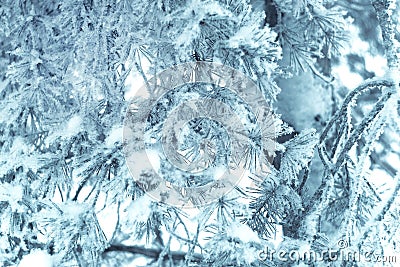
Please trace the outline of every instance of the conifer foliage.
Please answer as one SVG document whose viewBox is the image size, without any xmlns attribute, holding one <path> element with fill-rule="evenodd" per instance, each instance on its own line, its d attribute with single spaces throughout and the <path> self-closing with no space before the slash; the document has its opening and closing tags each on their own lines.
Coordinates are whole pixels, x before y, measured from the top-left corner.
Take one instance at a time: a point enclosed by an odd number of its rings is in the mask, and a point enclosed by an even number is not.
<svg viewBox="0 0 400 267">
<path fill-rule="evenodd" d="M 299 252 L 307 250 L 348 249 L 380 255 L 400 253 L 399 227 L 400 176 L 397 166 L 400 154 L 399 73 L 399 4 L 394 0 L 298 0 L 249 0 L 67 0 L 23 1 L 1 0 L 0 5 L 0 212 L 0 262 L 5 266 L 32 266 L 32 261 L 44 266 L 294 266 L 302 264 L 320 266 L 371 266 L 371 262 L 322 259 L 305 261 L 263 256 L 266 248 Z M 135 177 L 127 164 L 126 147 L 135 152 L 144 150 L 163 131 L 171 134 L 163 142 L 177 144 L 176 148 L 189 163 L 203 161 L 204 166 L 244 166 L 247 183 L 237 183 L 233 189 L 202 205 L 195 202 L 189 210 L 155 200 L 145 192 L 157 186 L 159 174 L 170 184 L 193 188 L 206 184 L 215 174 L 181 176 L 172 166 L 176 159 L 165 157 L 158 162 L 158 169 L 144 169 Z M 257 102 L 249 103 L 224 87 L 190 84 L 161 95 L 151 78 L 177 65 L 198 62 L 215 63 L 240 72 L 255 84 L 244 89 L 245 96 Z M 368 72 L 364 58 L 345 50 L 355 37 L 350 34 L 350 27 L 357 28 L 360 38 L 369 43 L 369 53 L 382 55 L 386 60 L 383 76 Z M 354 88 L 346 88 L 334 70 L 344 59 L 363 80 Z M 199 116 L 182 125 L 184 132 L 176 132 L 176 125 L 194 111 L 208 114 L 212 110 L 230 126 L 225 128 L 216 120 Z M 174 121 L 167 125 L 168 109 L 179 104 L 184 105 Z M 131 111 L 135 120 L 130 126 L 129 144 L 123 138 L 124 126 Z M 262 102 L 270 106 L 270 115 L 253 109 L 254 105 Z M 208 100 L 200 105 L 192 105 L 189 98 L 196 95 Z M 133 94 L 133 88 L 146 88 L 147 99 Z M 235 117 L 244 125 L 243 131 L 233 121 Z M 224 107 L 234 110 L 232 117 Z M 151 105 L 156 98 L 158 105 Z"/>
</svg>

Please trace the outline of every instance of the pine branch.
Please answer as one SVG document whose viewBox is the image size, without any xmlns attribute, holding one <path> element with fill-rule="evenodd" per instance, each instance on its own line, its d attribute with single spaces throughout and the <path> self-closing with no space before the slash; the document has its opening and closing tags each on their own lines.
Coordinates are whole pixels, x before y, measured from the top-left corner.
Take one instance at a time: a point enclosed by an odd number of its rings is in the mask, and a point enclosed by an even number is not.
<svg viewBox="0 0 400 267">
<path fill-rule="evenodd" d="M 344 146 L 336 161 L 333 169 L 333 173 L 336 173 L 342 165 L 348 152 L 353 146 L 370 124 L 382 110 L 388 101 L 392 94 L 391 93 L 387 93 L 378 101 L 371 112 L 363 120 L 351 134 Z"/>
<path fill-rule="evenodd" d="M 392 206 L 396 199 L 399 195 L 400 187 L 400 175 L 398 175 L 397 178 L 397 183 L 395 188 L 391 196 L 388 200 L 386 204 L 379 214 L 377 216 L 375 220 L 376 221 L 382 221 L 385 216 L 389 210 Z"/>
<path fill-rule="evenodd" d="M 338 120 L 343 117 L 346 117 L 346 112 L 348 107 L 351 106 L 351 103 L 356 100 L 357 97 L 362 93 L 366 93 L 377 87 L 390 87 L 394 86 L 394 83 L 390 81 L 386 80 L 369 80 L 364 83 L 360 85 L 352 91 L 350 93 L 345 99 L 340 110 L 336 113 L 328 123 L 326 127 L 322 133 L 320 137 L 320 143 L 322 143 L 327 137 L 329 131 Z"/>
<path fill-rule="evenodd" d="M 326 148 L 324 143 L 326 140 L 329 132 L 338 121 L 345 123 L 347 123 L 339 118 L 347 117 L 347 110 L 361 93 L 368 92 L 374 88 L 383 86 L 388 87 L 393 87 L 393 82 L 385 80 L 372 80 L 362 84 L 352 91 L 345 99 L 340 110 L 333 116 L 320 136 L 320 144 L 318 148 L 318 152 L 323 163 L 328 173 L 324 177 L 319 187 L 314 194 L 305 210 L 305 214 L 311 214 L 317 207 L 321 205 L 322 197 L 324 194 L 328 197 L 331 191 L 326 189 L 333 186 L 332 181 L 327 181 L 334 178 L 333 174 L 337 173 L 343 162 L 348 152 L 354 144 L 360 137 L 369 124 L 380 112 L 391 95 L 390 93 L 383 96 L 375 106 L 373 110 L 369 114 L 358 126 L 347 140 L 345 147 L 341 150 L 340 154 L 335 163 L 333 163 L 327 153 Z M 333 155 L 337 154 L 333 150 Z M 347 131 L 341 131 L 342 134 Z M 336 138 L 342 138 L 340 135 Z"/>
<path fill-rule="evenodd" d="M 379 213 L 371 220 L 370 219 L 370 223 L 364 226 L 363 231 L 361 231 L 360 237 L 357 243 L 360 246 L 367 237 L 374 227 L 378 225 L 384 218 L 388 212 L 393 206 L 396 200 L 399 196 L 400 190 L 400 173 L 397 173 L 396 178 L 396 186 L 391 195 Z"/>
<path fill-rule="evenodd" d="M 398 70 L 400 66 L 399 60 L 397 55 L 400 51 L 398 43 L 395 37 L 395 26 L 391 17 L 391 12 L 395 9 L 396 1 L 392 0 L 370 0 L 376 12 L 377 16 L 382 32 L 383 44 L 385 48 L 386 52 L 386 56 L 388 61 L 388 65 L 389 69 Z"/>
</svg>

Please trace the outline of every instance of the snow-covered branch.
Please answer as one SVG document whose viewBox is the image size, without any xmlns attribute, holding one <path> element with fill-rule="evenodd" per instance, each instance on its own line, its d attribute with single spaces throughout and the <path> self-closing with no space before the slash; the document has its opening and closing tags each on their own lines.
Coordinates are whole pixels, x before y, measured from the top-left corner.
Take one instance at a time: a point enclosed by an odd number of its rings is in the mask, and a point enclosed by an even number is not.
<svg viewBox="0 0 400 267">
<path fill-rule="evenodd" d="M 400 56 L 400 45 L 399 41 L 395 38 L 395 26 L 399 23 L 393 20 L 392 12 L 396 12 L 396 0 L 370 0 L 376 12 L 377 16 L 380 26 L 382 32 L 383 44 L 385 48 L 389 68 L 398 71 L 400 67 L 399 54 Z"/>
</svg>

